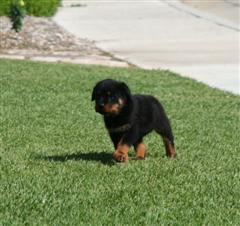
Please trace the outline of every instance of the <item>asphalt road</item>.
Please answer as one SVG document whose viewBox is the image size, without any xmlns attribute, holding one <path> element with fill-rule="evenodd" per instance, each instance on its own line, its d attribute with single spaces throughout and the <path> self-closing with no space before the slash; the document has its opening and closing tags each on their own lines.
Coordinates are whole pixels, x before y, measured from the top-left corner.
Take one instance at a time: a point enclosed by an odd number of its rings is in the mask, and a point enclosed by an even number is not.
<svg viewBox="0 0 240 226">
<path fill-rule="evenodd" d="M 142 68 L 151 69 L 169 69 L 178 73 L 184 76 L 192 78 L 205 83 L 211 86 L 240 95 L 239 55 L 239 25 L 238 16 L 232 16 L 230 20 L 226 15 L 230 15 L 229 11 L 236 12 L 236 8 L 239 9 L 239 5 L 235 4 L 231 4 L 227 7 L 221 7 L 223 0 L 217 0 L 215 6 L 198 6 L 192 4 L 191 0 L 186 5 L 178 1 L 161 0 L 163 1 L 125 0 L 111 0 L 85 1 L 77 0 L 73 1 L 67 0 L 62 3 L 66 6 L 61 8 L 55 17 L 54 20 L 66 29 L 77 36 L 96 41 L 96 45 L 102 49 L 113 54 L 113 55 L 136 65 Z M 69 7 L 72 3 L 75 7 Z M 216 7 L 221 10 L 216 11 Z M 235 0 L 230 0 L 234 3 Z"/>
</svg>

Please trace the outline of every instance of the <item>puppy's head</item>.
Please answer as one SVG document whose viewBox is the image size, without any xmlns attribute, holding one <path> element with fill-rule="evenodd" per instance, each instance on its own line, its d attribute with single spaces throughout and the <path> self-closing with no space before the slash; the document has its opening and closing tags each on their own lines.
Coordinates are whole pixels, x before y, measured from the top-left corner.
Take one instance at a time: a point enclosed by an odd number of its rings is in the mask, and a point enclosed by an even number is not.
<svg viewBox="0 0 240 226">
<path fill-rule="evenodd" d="M 107 79 L 101 81 L 97 83 L 92 92 L 92 101 L 95 101 L 95 111 L 99 113 L 106 116 L 115 116 L 119 114 L 123 108 L 127 103 L 131 96 L 130 91 L 128 87 L 125 83 L 116 81 L 111 79 Z"/>
</svg>

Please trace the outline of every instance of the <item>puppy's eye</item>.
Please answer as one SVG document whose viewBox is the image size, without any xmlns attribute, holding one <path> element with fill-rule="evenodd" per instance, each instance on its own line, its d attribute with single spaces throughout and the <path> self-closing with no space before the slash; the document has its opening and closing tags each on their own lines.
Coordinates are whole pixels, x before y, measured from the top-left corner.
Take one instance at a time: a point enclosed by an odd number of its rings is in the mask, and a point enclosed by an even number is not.
<svg viewBox="0 0 240 226">
<path fill-rule="evenodd" d="M 116 101 L 116 97 L 114 96 L 109 96 L 108 98 L 108 102 L 112 103 Z"/>
<path fill-rule="evenodd" d="M 104 98 L 102 97 L 101 96 L 98 102 L 100 105 L 104 105 Z"/>
</svg>

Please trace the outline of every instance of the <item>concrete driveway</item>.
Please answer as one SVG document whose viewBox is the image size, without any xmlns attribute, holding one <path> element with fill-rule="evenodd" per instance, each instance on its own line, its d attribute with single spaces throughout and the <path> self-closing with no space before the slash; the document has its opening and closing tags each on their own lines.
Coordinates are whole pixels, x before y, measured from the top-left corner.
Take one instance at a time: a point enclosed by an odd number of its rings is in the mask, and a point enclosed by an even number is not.
<svg viewBox="0 0 240 226">
<path fill-rule="evenodd" d="M 142 68 L 151 69 L 169 69 L 184 76 L 190 77 L 203 82 L 211 86 L 232 92 L 236 94 L 240 94 L 239 73 L 239 25 L 238 21 L 228 19 L 223 16 L 215 15 L 206 11 L 183 4 L 179 1 L 170 1 L 166 0 L 158 1 L 129 0 L 122 1 L 118 0 L 78 1 L 69 1 L 62 1 L 65 6 L 60 9 L 54 19 L 58 23 L 72 33 L 79 37 L 97 41 L 96 45 L 102 49 L 113 54 L 113 55 L 136 65 Z M 231 5 L 234 9 L 240 5 Z M 71 3 L 76 5 L 70 8 Z"/>
</svg>

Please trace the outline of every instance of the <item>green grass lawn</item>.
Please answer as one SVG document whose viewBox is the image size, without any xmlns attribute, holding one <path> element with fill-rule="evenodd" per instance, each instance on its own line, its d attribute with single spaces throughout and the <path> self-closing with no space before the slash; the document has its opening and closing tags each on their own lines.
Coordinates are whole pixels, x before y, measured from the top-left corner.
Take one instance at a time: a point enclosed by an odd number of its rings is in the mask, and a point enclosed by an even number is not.
<svg viewBox="0 0 240 226">
<path fill-rule="evenodd" d="M 194 225 L 239 225 L 240 215 L 240 155 L 239 122 L 240 98 L 229 93 L 217 90 L 166 71 L 149 71 L 137 69 L 124 69 L 95 66 L 84 66 L 65 64 L 52 64 L 21 61 L 0 60 L 0 123 L 0 226 L 43 225 L 55 226 L 66 225 L 117 225 L 121 226 L 144 225 Z M 143 161 L 131 161 L 125 164 L 115 163 L 111 160 L 111 154 L 114 150 L 103 124 L 102 117 L 94 112 L 94 105 L 91 101 L 91 91 L 96 82 L 105 78 L 112 78 L 124 81 L 129 85 L 133 93 L 151 94 L 157 97 L 165 107 L 173 126 L 178 157 L 174 160 L 166 159 L 164 148 L 160 137 L 154 133 L 147 136 L 144 141 L 148 147 L 148 157 Z"/>
</svg>

